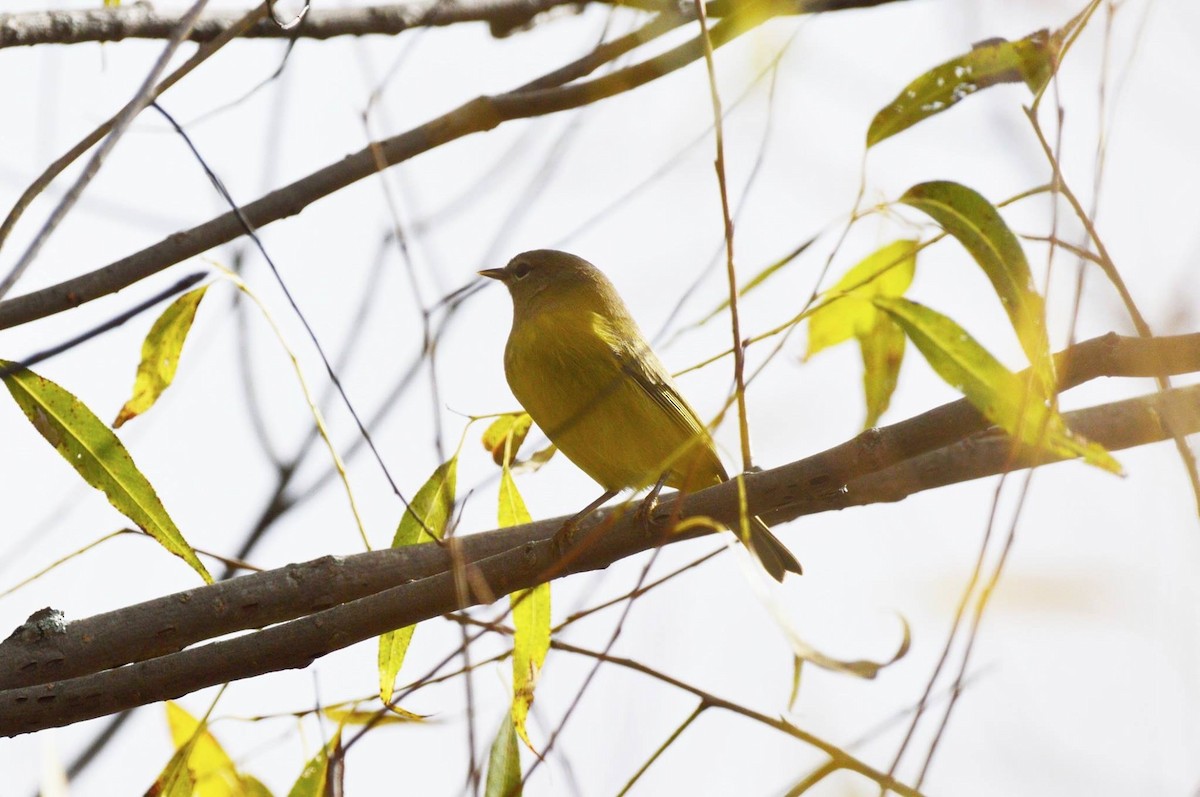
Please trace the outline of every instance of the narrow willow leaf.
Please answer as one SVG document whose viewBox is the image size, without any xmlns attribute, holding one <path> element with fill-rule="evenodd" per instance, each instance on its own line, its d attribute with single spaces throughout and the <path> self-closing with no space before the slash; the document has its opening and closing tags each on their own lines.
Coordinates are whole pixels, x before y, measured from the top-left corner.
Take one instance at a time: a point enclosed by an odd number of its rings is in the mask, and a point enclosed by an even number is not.
<svg viewBox="0 0 1200 797">
<path fill-rule="evenodd" d="M 506 719 L 501 724 L 490 750 L 485 789 L 485 797 L 522 797 L 522 782 L 519 746 L 516 733 L 512 723 Z"/>
<path fill-rule="evenodd" d="M 192 797 L 195 786 L 195 779 L 187 763 L 191 750 L 185 747 L 175 751 L 168 763 L 152 785 L 146 792 L 146 797 Z"/>
<path fill-rule="evenodd" d="M 793 655 L 793 671 L 792 684 L 788 702 L 788 711 L 794 711 L 799 697 L 802 673 L 805 660 L 802 656 L 797 655 Z"/>
<path fill-rule="evenodd" d="M 867 411 L 864 428 L 873 428 L 890 404 L 890 399 L 896 387 L 905 349 L 906 338 L 903 330 L 884 313 L 877 313 L 874 325 L 869 333 L 860 336 L 859 340 L 864 369 L 863 380 Z"/>
<path fill-rule="evenodd" d="M 531 416 L 524 412 L 504 414 L 496 418 L 483 434 L 482 441 L 484 448 L 490 451 L 496 464 L 503 467 L 511 465 L 532 424 Z M 512 442 L 507 448 L 509 460 L 505 462 L 506 443 L 511 434 Z"/>
<path fill-rule="evenodd" d="M 451 516 L 455 500 L 457 455 L 438 467 L 416 494 L 403 514 L 392 543 L 394 549 L 442 537 Z M 380 636 L 378 658 L 381 700 L 386 704 L 391 698 L 395 682 L 416 626 L 414 625 L 388 632 Z"/>
<path fill-rule="evenodd" d="M 114 506 L 170 552 L 180 557 L 199 573 L 207 584 L 213 579 L 167 513 L 151 484 L 137 468 L 132 458 L 116 436 L 88 407 L 59 385 L 26 369 L 18 369 L 2 378 L 10 393 L 37 430 L 81 476 L 87 483 L 103 492 Z M 0 360 L 0 370 L 12 367 L 11 363 Z"/>
<path fill-rule="evenodd" d="M 879 111 L 872 121 L 867 134 L 867 147 L 872 146 L 930 117 L 943 112 L 973 93 L 997 84 L 1024 82 L 1034 94 L 1039 93 L 1053 73 L 1064 39 L 1063 30 L 1053 33 L 1041 30 L 1015 42 L 997 39 L 979 43 L 969 52 L 931 69 L 914 80 L 888 105 Z"/>
<path fill-rule="evenodd" d="M 904 334 L 886 315 L 877 310 L 870 300 L 875 297 L 895 297 L 903 295 L 911 285 L 915 272 L 918 241 L 902 239 L 883 246 L 851 268 L 825 295 L 827 301 L 810 315 L 807 357 L 853 337 L 858 340 L 864 365 L 863 383 L 867 409 L 866 428 L 874 426 L 888 406 L 896 385 L 904 354 Z"/>
<path fill-rule="evenodd" d="M 329 773 L 330 757 L 340 749 L 341 728 L 339 728 L 330 741 L 311 759 L 307 762 L 300 775 L 288 793 L 288 797 L 323 797 L 326 793 L 326 783 Z"/>
<path fill-rule="evenodd" d="M 1120 473 L 1120 466 L 1103 448 L 1076 435 L 1067 427 L 1061 415 L 1037 395 L 1036 388 L 1006 368 L 954 321 L 922 305 L 900 298 L 877 298 L 875 304 L 890 315 L 905 331 L 938 375 L 961 392 L 989 420 L 1001 427 L 1014 439 L 1035 449 L 1066 457 L 1081 457 L 1089 463 L 1116 473 Z"/>
<path fill-rule="evenodd" d="M 207 285 L 184 294 L 171 303 L 153 324 L 142 345 L 141 360 L 138 366 L 132 396 L 121 409 L 113 423 L 113 428 L 118 428 L 130 419 L 148 410 L 172 383 L 183 346 L 192 325 L 196 311 L 205 294 Z"/>
<path fill-rule="evenodd" d="M 173 742 L 177 750 L 189 747 L 191 751 L 186 760 L 186 766 L 191 772 L 194 784 L 192 794 L 196 797 L 241 797 L 244 793 L 241 778 L 233 761 L 209 731 L 205 722 L 198 720 L 175 702 L 169 700 L 166 704 L 167 719 Z"/>
<path fill-rule="evenodd" d="M 534 689 L 550 645 L 551 609 L 550 584 L 544 583 L 529 590 L 520 590 L 510 595 L 514 628 L 512 723 L 517 733 L 529 748 L 537 755 L 526 730 L 528 713 L 534 697 Z M 502 474 L 499 496 L 498 526 L 505 527 L 528 523 L 532 520 L 509 470 L 505 469 Z"/>
<path fill-rule="evenodd" d="M 870 301 L 874 296 L 901 296 L 910 287 L 915 271 L 918 241 L 902 239 L 890 243 L 872 253 L 846 272 L 832 288 L 824 293 L 826 303 L 814 310 L 809 317 L 807 358 L 826 348 L 843 342 L 853 337 L 873 333 L 878 313 Z"/>
<path fill-rule="evenodd" d="M 344 708 L 332 707 L 324 709 L 322 713 L 327 717 L 338 722 L 340 726 L 357 725 L 369 725 L 374 726 L 383 725 L 421 723 L 428 719 L 428 715 L 422 715 L 411 712 L 396 706 L 388 707 L 389 714 L 383 715 L 377 710 L 356 710 Z"/>
<path fill-rule="evenodd" d="M 946 181 L 936 181 L 913 186 L 898 201 L 924 212 L 959 241 L 985 273 L 999 297 L 1038 380 L 1038 388 L 1046 399 L 1055 396 L 1056 384 L 1046 327 L 1044 301 L 1034 285 L 1030 268 L 1020 243 L 993 205 L 976 191 L 960 184 Z"/>
</svg>

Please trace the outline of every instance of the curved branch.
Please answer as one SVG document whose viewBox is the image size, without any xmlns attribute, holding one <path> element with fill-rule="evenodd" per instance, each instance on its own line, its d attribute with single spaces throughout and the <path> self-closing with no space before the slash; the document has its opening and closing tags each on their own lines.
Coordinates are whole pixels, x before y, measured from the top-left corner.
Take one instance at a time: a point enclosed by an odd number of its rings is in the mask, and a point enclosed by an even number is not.
<svg viewBox="0 0 1200 797">
<path fill-rule="evenodd" d="M 247 38 L 324 40 L 342 36 L 395 35 L 414 28 L 440 27 L 473 22 L 487 22 L 494 36 L 504 37 L 535 22 L 537 16 L 561 7 L 573 9 L 589 4 L 618 5 L 644 11 L 672 13 L 686 8 L 671 0 L 465 0 L 428 0 L 420 3 L 411 2 L 339 9 L 311 9 L 300 26 L 287 30 L 263 20 L 242 35 Z M 114 8 L 48 11 L 0 14 L 0 49 L 9 47 L 98 42 L 117 42 L 127 39 L 164 39 L 179 20 L 179 12 L 159 10 L 145 3 L 132 3 Z M 898 0 L 777 0 L 775 14 L 799 14 L 870 7 Z M 241 12 L 215 11 L 203 15 L 189 37 L 192 42 L 208 42 L 220 36 L 241 16 Z M 726 17 L 736 10 L 737 3 L 724 0 L 709 2 L 707 16 Z"/>
<path fill-rule="evenodd" d="M 534 117 L 576 108 L 629 91 L 679 69 L 703 56 L 702 39 L 694 38 L 659 55 L 590 81 L 477 98 L 423 125 L 367 147 L 242 207 L 240 211 L 255 229 L 301 212 L 308 205 L 377 172 L 381 163 L 390 167 L 466 135 L 493 129 L 506 121 Z M 229 212 L 188 230 L 174 233 L 161 241 L 109 265 L 50 287 L 0 302 L 0 329 L 9 328 L 70 309 L 120 290 L 184 260 L 240 237 L 245 232 L 236 212 Z M 898 0 L 817 0 L 784 3 L 780 0 L 745 0 L 709 31 L 713 48 L 721 47 L 776 14 L 833 7 L 866 7 Z M 665 26 L 656 17 L 648 26 Z"/>
<path fill-rule="evenodd" d="M 60 627 L 44 622 L 28 622 L 0 646 L 0 677 L 8 688 L 0 693 L 0 735 L 12 735 L 58 726 L 173 697 L 217 683 L 308 665 L 315 658 L 374 636 L 563 575 L 598 569 L 657 545 L 703 535 L 700 527 L 664 539 L 648 533 L 634 515 L 618 508 L 600 513 L 578 532 L 579 543 L 563 554 L 552 541 L 564 518 L 403 549 L 371 552 L 341 559 L 330 557 L 192 590 Z M 1010 440 L 994 430 L 979 431 L 944 447 L 930 431 L 935 415 L 954 419 L 957 403 L 882 430 L 875 430 L 833 450 L 744 479 L 750 510 L 778 522 L 817 512 L 903 498 L 916 492 L 1056 460 L 1028 452 L 1015 454 Z M 1070 428 L 1114 450 L 1166 439 L 1165 424 L 1185 433 L 1200 432 L 1200 385 L 1066 414 Z M 1145 341 L 1112 335 L 1073 349 L 1067 371 L 1104 373 L 1123 363 L 1135 374 L 1161 370 L 1165 362 L 1192 369 L 1200 358 L 1200 335 L 1163 339 L 1156 350 Z M 729 523 L 739 516 L 737 484 L 728 483 L 685 497 L 665 497 L 659 511 L 664 516 L 705 516 Z M 464 596 L 457 588 L 451 562 L 460 561 L 475 572 L 465 583 L 486 585 L 490 594 Z M 266 630 L 193 648 L 180 649 L 206 638 L 279 622 Z"/>
<path fill-rule="evenodd" d="M 579 6 L 578 0 L 428 0 L 421 3 L 404 3 L 341 9 L 311 9 L 300 27 L 286 30 L 268 20 L 261 21 L 242 35 L 247 38 L 286 39 L 301 38 L 323 40 L 346 35 L 360 36 L 374 34 L 395 35 L 414 28 L 447 26 L 470 22 L 487 22 L 498 36 L 528 24 L 539 14 L 560 6 Z M 156 9 L 149 4 L 132 3 L 115 8 L 43 11 L 0 15 L 0 48 L 46 44 L 75 44 L 93 42 L 116 42 L 128 39 L 163 39 L 178 22 L 179 11 Z M 195 42 L 209 42 L 224 33 L 244 12 L 213 11 L 203 15 L 188 38 Z M 660 10 L 667 4 L 650 2 L 625 4 L 650 10 Z"/>
</svg>

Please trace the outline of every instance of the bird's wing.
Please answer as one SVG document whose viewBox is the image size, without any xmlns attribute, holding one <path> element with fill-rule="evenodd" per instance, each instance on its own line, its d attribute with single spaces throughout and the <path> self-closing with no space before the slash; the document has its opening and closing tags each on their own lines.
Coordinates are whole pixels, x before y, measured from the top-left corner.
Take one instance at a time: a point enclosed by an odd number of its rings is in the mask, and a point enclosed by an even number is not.
<svg viewBox="0 0 1200 797">
<path fill-rule="evenodd" d="M 605 341 L 622 371 L 663 410 L 665 419 L 682 432 L 685 439 L 692 437 L 708 438 L 707 430 L 695 412 L 684 399 L 667 371 L 649 345 L 638 334 L 633 341 L 629 337 L 615 334 L 611 325 L 607 320 L 597 315 L 595 325 L 598 335 Z M 710 443 L 703 447 L 710 452 L 712 461 L 709 465 L 722 481 L 727 477 Z"/>
</svg>

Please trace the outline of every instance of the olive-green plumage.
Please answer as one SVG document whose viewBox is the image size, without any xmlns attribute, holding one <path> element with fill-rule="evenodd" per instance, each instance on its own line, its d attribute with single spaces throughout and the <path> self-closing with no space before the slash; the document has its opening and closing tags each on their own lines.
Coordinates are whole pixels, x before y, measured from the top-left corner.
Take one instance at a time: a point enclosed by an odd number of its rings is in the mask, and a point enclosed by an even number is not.
<svg viewBox="0 0 1200 797">
<path fill-rule="evenodd" d="M 505 353 L 505 375 L 516 398 L 558 449 L 608 491 L 648 487 L 666 474 L 665 485 L 692 492 L 728 480 L 708 432 L 643 337 L 611 283 L 599 270 L 578 256 L 552 250 L 537 250 L 517 255 L 505 268 L 482 270 L 480 274 L 504 282 L 513 299 L 513 322 Z M 757 517 L 751 524 L 750 547 L 771 575 L 781 581 L 786 571 L 802 572 L 797 560 Z"/>
</svg>

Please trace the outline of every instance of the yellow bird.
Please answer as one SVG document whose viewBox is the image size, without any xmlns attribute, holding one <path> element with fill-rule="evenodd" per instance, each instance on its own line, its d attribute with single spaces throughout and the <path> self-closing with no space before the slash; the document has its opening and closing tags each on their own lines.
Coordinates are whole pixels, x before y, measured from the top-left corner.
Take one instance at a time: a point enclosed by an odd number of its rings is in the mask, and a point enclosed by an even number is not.
<svg viewBox="0 0 1200 797">
<path fill-rule="evenodd" d="M 589 510 L 626 488 L 642 489 L 657 482 L 691 493 L 729 479 L 707 431 L 641 333 L 612 284 L 596 267 L 579 257 L 555 250 L 536 250 L 517 255 L 503 269 L 486 269 L 478 273 L 504 283 L 513 300 L 513 323 L 504 354 L 505 373 L 513 394 L 556 447 L 607 491 Z M 800 563 L 757 516 L 750 523 L 749 547 L 773 578 L 782 581 L 786 571 L 802 573 Z"/>
</svg>

